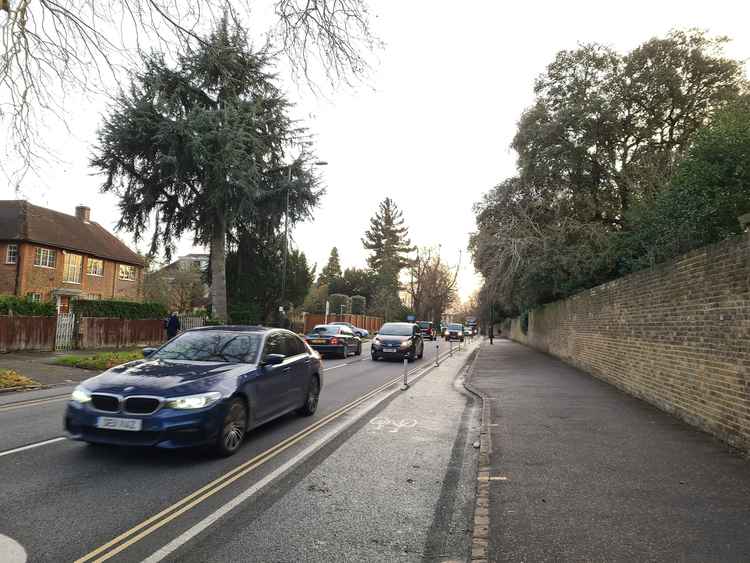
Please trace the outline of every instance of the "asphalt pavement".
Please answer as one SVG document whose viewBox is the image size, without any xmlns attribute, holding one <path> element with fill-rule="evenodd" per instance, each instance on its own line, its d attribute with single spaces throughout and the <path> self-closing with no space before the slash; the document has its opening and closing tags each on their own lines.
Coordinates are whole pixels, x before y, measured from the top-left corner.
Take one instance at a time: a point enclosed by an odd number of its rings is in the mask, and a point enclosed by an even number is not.
<svg viewBox="0 0 750 563">
<path fill-rule="evenodd" d="M 643 561 L 750 562 L 750 461 L 709 435 L 558 360 L 508 340 L 497 340 L 492 345 L 483 342 L 473 367 L 470 384 L 486 395 L 489 456 L 489 534 L 488 557 L 490 561 Z"/>
<path fill-rule="evenodd" d="M 167 545 L 236 503 L 236 511 L 188 541 L 204 546 L 230 523 L 252 528 L 277 513 L 295 533 L 287 536 L 286 547 L 302 539 L 292 525 L 308 507 L 295 504 L 299 488 L 294 476 L 311 475 L 348 440 L 355 440 L 346 480 L 339 474 L 335 481 L 354 485 L 375 467 L 368 463 L 354 463 L 365 452 L 384 462 L 389 455 L 372 447 L 373 440 L 360 438 L 363 426 L 391 403 L 399 387 L 403 366 L 398 362 L 372 362 L 367 346 L 360 357 L 325 361 L 324 387 L 315 417 L 286 416 L 251 432 L 238 455 L 221 460 L 199 451 L 177 451 L 89 446 L 64 439 L 61 426 L 68 387 L 0 397 L 0 550 L 6 537 L 27 551 L 29 561 L 143 561 Z M 439 539 L 440 531 L 432 529 L 437 501 L 447 495 L 464 508 L 468 488 L 459 489 L 457 477 L 451 492 L 443 493 L 444 473 L 455 474 L 453 449 L 466 408 L 466 396 L 452 389 L 456 398 L 449 417 L 442 412 L 414 418 L 425 423 L 414 436 L 432 429 L 425 440 L 444 445 L 439 455 L 426 446 L 420 450 L 435 477 L 419 511 L 422 539 L 411 543 L 410 561 L 422 556 L 428 541 L 442 545 L 455 545 Z M 412 377 L 418 377 L 434 362 L 434 350 L 428 342 L 425 358 L 408 365 Z M 417 391 L 430 388 L 428 373 L 398 400 L 414 401 L 412 409 L 418 409 Z M 453 427 L 440 435 L 436 426 L 441 417 Z M 469 355 L 465 350 L 450 361 L 459 366 Z M 307 486 L 329 482 L 318 474 Z M 255 546 L 252 553 L 262 554 L 263 546 Z M 387 514 L 390 509 L 381 506 L 378 514 Z M 401 500 L 401 488 L 391 502 Z M 386 450 L 397 442 L 380 444 Z M 419 468 L 410 468 L 422 479 Z M 462 525 L 447 523 L 457 529 Z"/>
</svg>

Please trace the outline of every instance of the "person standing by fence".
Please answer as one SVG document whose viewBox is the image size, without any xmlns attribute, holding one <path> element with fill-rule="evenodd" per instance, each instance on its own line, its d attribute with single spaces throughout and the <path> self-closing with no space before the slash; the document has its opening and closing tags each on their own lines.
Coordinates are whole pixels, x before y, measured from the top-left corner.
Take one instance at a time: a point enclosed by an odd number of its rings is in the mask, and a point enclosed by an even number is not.
<svg viewBox="0 0 750 563">
<path fill-rule="evenodd" d="M 167 338 L 170 339 L 175 337 L 181 328 L 180 321 L 178 317 L 176 312 L 172 312 L 166 322 L 166 326 Z"/>
</svg>

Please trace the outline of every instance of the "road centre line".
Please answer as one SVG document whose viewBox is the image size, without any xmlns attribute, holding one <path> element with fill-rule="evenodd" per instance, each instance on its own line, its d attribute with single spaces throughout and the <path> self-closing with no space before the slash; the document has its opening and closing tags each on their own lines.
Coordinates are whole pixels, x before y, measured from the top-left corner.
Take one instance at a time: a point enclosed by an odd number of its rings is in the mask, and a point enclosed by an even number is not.
<svg viewBox="0 0 750 563">
<path fill-rule="evenodd" d="M 3 412 L 10 411 L 22 408 L 42 405 L 54 402 L 65 401 L 70 397 L 70 392 L 63 395 L 57 395 L 50 397 L 8 403 L 0 406 L 0 413 Z"/>
<path fill-rule="evenodd" d="M 61 441 L 67 440 L 66 436 L 62 436 L 30 444 L 23 446 L 0 452 L 0 457 L 6 456 L 23 451 L 54 443 Z"/>
<path fill-rule="evenodd" d="M 385 383 L 326 416 L 320 420 L 242 464 L 144 521 L 76 560 L 75 563 L 92 562 L 97 563 L 108 560 L 140 540 L 173 520 L 258 467 L 264 464 L 309 435 L 360 405 L 378 393 L 402 381 L 402 375 Z M 432 363 L 412 369 L 408 374 L 412 374 L 423 369 L 425 373 L 433 368 Z M 394 390 L 387 398 L 398 390 Z"/>
</svg>

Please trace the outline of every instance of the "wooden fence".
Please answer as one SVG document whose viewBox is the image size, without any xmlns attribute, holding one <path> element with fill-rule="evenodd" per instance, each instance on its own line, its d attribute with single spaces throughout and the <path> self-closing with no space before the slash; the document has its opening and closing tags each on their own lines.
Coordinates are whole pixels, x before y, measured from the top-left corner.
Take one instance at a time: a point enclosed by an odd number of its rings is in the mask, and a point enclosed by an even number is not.
<svg viewBox="0 0 750 563">
<path fill-rule="evenodd" d="M 379 317 L 375 317 L 371 316 L 354 314 L 329 314 L 327 318 L 327 323 L 338 322 L 348 322 L 359 328 L 369 331 L 370 335 L 379 330 L 383 323 L 383 319 Z M 326 323 L 326 316 L 323 314 L 311 314 L 309 313 L 305 315 L 304 330 L 305 333 L 311 330 L 316 325 Z"/>
<path fill-rule="evenodd" d="M 159 345 L 165 341 L 166 337 L 163 319 L 131 320 L 127 319 L 83 317 L 79 320 L 77 338 L 77 348 L 84 349 L 111 348 L 149 346 Z"/>
<path fill-rule="evenodd" d="M 50 351 L 54 349 L 56 329 L 56 317 L 31 317 L 15 315 L 11 316 L 0 316 L 0 353 L 24 350 L 33 350 Z"/>
</svg>

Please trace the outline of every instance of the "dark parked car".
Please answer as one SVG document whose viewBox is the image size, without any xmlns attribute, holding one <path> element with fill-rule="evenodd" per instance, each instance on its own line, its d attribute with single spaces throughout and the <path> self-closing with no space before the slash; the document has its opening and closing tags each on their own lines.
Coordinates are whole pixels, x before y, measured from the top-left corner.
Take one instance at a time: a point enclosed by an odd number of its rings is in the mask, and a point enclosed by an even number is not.
<svg viewBox="0 0 750 563">
<path fill-rule="evenodd" d="M 420 332 L 423 338 L 430 340 L 434 340 L 437 338 L 437 334 L 433 327 L 433 323 L 428 321 L 418 321 L 417 323 L 420 328 Z"/>
<path fill-rule="evenodd" d="M 82 382 L 73 392 L 65 414 L 64 425 L 71 438 L 92 443 L 180 448 L 190 446 L 209 445 L 222 455 L 232 455 L 239 448 L 248 430 L 292 411 L 311 416 L 316 410 L 322 385 L 322 369 L 320 358 L 295 334 L 287 330 L 242 326 L 217 326 L 187 330 L 157 349 L 144 349 L 145 359 L 115 367 Z"/>
<path fill-rule="evenodd" d="M 384 324 L 373 339 L 371 349 L 371 355 L 373 360 L 377 360 L 384 357 L 401 359 L 406 358 L 410 361 L 423 357 L 424 347 L 419 325 L 413 323 L 401 322 Z"/>
<path fill-rule="evenodd" d="M 343 358 L 347 358 L 350 354 L 361 355 L 362 351 L 362 346 L 361 339 L 353 334 L 348 326 L 331 324 L 327 325 L 316 325 L 305 337 L 307 344 L 322 354 L 329 353 L 333 353 Z"/>
<path fill-rule="evenodd" d="M 449 323 L 447 327 L 446 335 L 445 337 L 446 341 L 464 341 L 464 328 L 462 324 L 453 323 Z"/>
<path fill-rule="evenodd" d="M 339 325 L 346 326 L 351 329 L 353 333 L 357 336 L 361 338 L 365 338 L 369 336 L 369 332 L 365 329 L 356 326 L 351 323 L 347 322 L 339 321 L 341 322 L 334 322 L 329 324 L 335 325 Z"/>
</svg>

